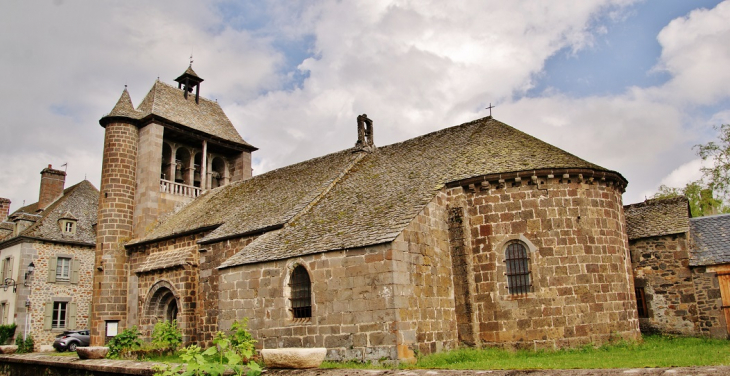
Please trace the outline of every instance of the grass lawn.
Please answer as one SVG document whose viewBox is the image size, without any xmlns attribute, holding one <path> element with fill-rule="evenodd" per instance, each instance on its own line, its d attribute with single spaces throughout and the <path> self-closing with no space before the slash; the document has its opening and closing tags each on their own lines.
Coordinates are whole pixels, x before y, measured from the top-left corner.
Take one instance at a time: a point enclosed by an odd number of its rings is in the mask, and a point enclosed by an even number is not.
<svg viewBox="0 0 730 376">
<path fill-rule="evenodd" d="M 730 365 L 730 341 L 701 338 L 658 336 L 645 336 L 642 343 L 622 343 L 595 348 L 588 346 L 577 349 L 553 351 L 511 351 L 491 348 L 481 349 L 465 348 L 421 357 L 415 365 L 405 366 L 404 368 L 482 369 L 562 369 L 627 368 L 726 365 Z M 344 363 L 326 362 L 322 368 L 354 368 L 357 363 Z M 361 363 L 360 368 L 373 367 Z"/>
</svg>

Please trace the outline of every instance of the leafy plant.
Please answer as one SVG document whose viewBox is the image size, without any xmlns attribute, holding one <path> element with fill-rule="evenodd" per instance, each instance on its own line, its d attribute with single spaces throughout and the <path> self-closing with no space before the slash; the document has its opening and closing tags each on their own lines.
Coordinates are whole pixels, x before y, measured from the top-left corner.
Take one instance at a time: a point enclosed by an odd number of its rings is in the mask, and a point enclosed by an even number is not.
<svg viewBox="0 0 730 376">
<path fill-rule="evenodd" d="M 141 347 L 141 343 L 139 338 L 141 334 L 139 332 L 136 326 L 124 330 L 112 338 L 107 345 L 109 348 L 109 353 L 107 357 L 112 358 L 124 358 L 129 356 L 132 351 Z"/>
<path fill-rule="evenodd" d="M 182 344 L 182 335 L 177 325 L 176 319 L 172 321 L 165 321 L 156 323 L 152 333 L 152 343 L 155 348 L 172 353 Z"/>
<path fill-rule="evenodd" d="M 258 376 L 262 370 L 259 364 L 252 360 L 254 349 L 255 341 L 247 330 L 247 319 L 240 322 L 235 322 L 232 326 L 232 333 L 230 337 L 222 332 L 217 332 L 213 341 L 214 345 L 204 351 L 198 345 L 191 345 L 184 349 L 180 356 L 186 366 L 183 376 L 198 376 L 203 375 L 218 376 L 223 374 L 230 369 L 237 375 Z M 154 366 L 155 376 L 170 376 L 177 375 L 182 370 L 182 366 L 172 367 L 166 363 L 164 366 Z"/>
<path fill-rule="evenodd" d="M 17 337 L 15 342 L 17 346 L 18 347 L 16 352 L 19 353 L 32 353 L 34 350 L 34 341 L 33 336 L 29 334 L 25 340 L 20 336 Z"/>
<path fill-rule="evenodd" d="M 17 326 L 15 323 L 11 323 L 13 324 L 1 325 L 0 326 L 0 344 L 6 344 L 15 334 L 15 333 Z"/>
</svg>

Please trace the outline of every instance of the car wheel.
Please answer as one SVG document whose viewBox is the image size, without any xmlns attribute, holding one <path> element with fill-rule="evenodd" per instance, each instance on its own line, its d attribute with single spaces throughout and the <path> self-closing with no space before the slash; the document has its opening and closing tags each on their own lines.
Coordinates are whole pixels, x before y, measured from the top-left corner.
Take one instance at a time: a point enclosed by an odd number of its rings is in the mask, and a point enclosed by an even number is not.
<svg viewBox="0 0 730 376">
<path fill-rule="evenodd" d="M 77 344 L 74 342 L 68 344 L 68 351 L 72 352 L 76 351 L 77 347 Z"/>
</svg>

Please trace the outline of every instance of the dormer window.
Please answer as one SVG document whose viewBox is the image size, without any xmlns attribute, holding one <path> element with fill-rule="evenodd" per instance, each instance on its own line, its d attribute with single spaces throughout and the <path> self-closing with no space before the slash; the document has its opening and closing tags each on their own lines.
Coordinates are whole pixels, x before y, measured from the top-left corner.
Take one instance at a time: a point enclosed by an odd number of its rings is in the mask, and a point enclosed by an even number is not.
<svg viewBox="0 0 730 376">
<path fill-rule="evenodd" d="M 58 221 L 59 226 L 62 234 L 67 235 L 75 235 L 76 231 L 77 218 L 70 213 L 71 212 L 66 212 Z"/>
</svg>

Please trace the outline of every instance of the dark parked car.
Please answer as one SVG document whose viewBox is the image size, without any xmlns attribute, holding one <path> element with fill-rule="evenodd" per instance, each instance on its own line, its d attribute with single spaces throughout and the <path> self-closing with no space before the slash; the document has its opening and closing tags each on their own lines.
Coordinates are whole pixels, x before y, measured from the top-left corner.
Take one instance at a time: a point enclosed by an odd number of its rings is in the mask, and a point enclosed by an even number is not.
<svg viewBox="0 0 730 376">
<path fill-rule="evenodd" d="M 57 336 L 53 344 L 53 346 L 57 351 L 62 352 L 67 350 L 70 351 L 76 351 L 76 348 L 79 347 L 89 346 L 90 342 L 90 334 L 89 330 L 75 330 L 73 331 L 65 331 L 61 334 Z"/>
</svg>

